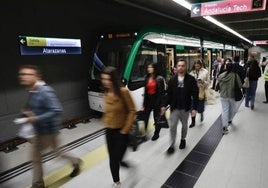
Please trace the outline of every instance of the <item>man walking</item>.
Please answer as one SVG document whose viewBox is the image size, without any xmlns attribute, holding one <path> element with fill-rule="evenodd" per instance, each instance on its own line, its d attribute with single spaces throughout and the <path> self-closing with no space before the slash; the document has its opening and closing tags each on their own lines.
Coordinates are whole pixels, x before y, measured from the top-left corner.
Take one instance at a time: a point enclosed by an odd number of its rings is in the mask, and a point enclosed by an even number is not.
<svg viewBox="0 0 268 188">
<path fill-rule="evenodd" d="M 187 73 L 187 64 L 185 60 L 179 60 L 176 65 L 177 71 L 177 75 L 174 75 L 169 82 L 168 87 L 167 94 L 167 98 L 165 103 L 162 108 L 162 114 L 165 110 L 165 106 L 170 105 L 171 110 L 170 121 L 170 128 L 171 144 L 167 151 L 169 155 L 170 154 L 174 153 L 174 148 L 176 140 L 177 133 L 177 129 L 178 121 L 180 120 L 182 124 L 181 133 L 181 140 L 179 148 L 184 149 L 186 145 L 186 139 L 188 127 L 188 119 L 191 108 L 191 102 L 193 99 L 192 109 L 192 113 L 191 111 L 192 117 L 196 115 L 198 100 L 198 96 L 199 90 L 195 78 Z"/>
<path fill-rule="evenodd" d="M 73 165 L 73 170 L 70 176 L 72 177 L 77 175 L 79 173 L 81 160 L 78 158 L 66 155 L 61 155 L 61 154 L 58 148 L 58 135 L 60 126 L 60 122 L 59 117 L 62 112 L 62 108 L 55 94 L 55 92 L 50 86 L 46 85 L 44 81 L 41 80 L 41 74 L 39 70 L 36 66 L 32 65 L 25 65 L 19 68 L 19 80 L 20 84 L 26 87 L 29 91 L 29 97 L 26 106 L 22 111 L 23 115 L 27 118 L 27 123 L 32 123 L 34 127 L 35 131 L 35 136 L 32 143 L 33 145 L 32 162 L 33 160 L 33 171 L 32 188 L 43 188 L 45 187 L 43 179 L 42 158 L 42 151 L 50 146 L 58 157 L 59 156 L 69 159 Z"/>
</svg>

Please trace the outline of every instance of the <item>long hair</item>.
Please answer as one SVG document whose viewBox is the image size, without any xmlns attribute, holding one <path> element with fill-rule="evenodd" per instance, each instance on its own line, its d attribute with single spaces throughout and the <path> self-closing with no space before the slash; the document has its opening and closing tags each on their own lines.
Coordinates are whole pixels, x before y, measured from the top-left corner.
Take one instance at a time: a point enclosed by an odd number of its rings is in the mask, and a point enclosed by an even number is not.
<svg viewBox="0 0 268 188">
<path fill-rule="evenodd" d="M 123 96 L 121 94 L 120 88 L 124 86 L 123 85 L 120 79 L 119 78 L 118 73 L 115 67 L 109 66 L 108 66 L 103 69 L 102 74 L 106 74 L 110 76 L 111 80 L 114 90 L 115 94 L 119 97 Z M 107 90 L 105 87 L 104 92 L 107 92 Z"/>
<path fill-rule="evenodd" d="M 146 72 L 149 65 L 150 66 L 151 65 L 152 66 L 154 70 L 153 73 L 153 77 L 154 79 L 159 75 L 158 66 L 156 63 L 149 63 L 146 67 Z M 146 77 L 149 78 L 150 77 L 150 73 L 149 75 L 148 71 Z"/>
<path fill-rule="evenodd" d="M 192 71 L 196 70 L 195 69 L 195 65 L 198 64 L 200 65 L 200 70 L 203 66 L 203 65 L 201 61 L 202 60 L 199 60 L 195 61 L 192 67 Z"/>
</svg>

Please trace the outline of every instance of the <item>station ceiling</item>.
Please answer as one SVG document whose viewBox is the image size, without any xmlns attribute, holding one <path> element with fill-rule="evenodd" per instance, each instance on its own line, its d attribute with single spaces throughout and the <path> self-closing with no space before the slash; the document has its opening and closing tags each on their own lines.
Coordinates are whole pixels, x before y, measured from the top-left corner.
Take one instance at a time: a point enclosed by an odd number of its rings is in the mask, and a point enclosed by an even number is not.
<svg viewBox="0 0 268 188">
<path fill-rule="evenodd" d="M 190 11 L 170 0 L 93 0 L 87 1 L 83 0 L 69 1 L 62 0 L 52 1 L 43 1 L 42 5 L 34 0 L 29 0 L 22 3 L 18 3 L 14 0 L 10 0 L 5 2 L 0 8 L 1 20 L 2 25 L 8 25 L 4 28 L 20 25 L 20 29 L 24 29 L 24 33 L 30 33 L 33 35 L 52 35 L 55 30 L 59 33 L 86 33 L 90 32 L 101 33 L 113 31 L 121 31 L 138 30 L 144 27 L 157 27 L 175 30 L 184 35 L 190 35 L 204 38 L 206 40 L 210 40 L 240 46 L 248 45 L 248 43 L 225 30 L 209 22 L 202 17 L 191 18 Z M 257 40 L 268 40 L 268 10 L 263 11 L 234 14 L 213 16 L 215 18 L 236 31 L 245 37 L 252 41 Z M 187 0 L 191 3 L 200 3 L 205 2 L 204 0 Z M 42 33 L 47 30 L 47 27 L 51 27 L 51 33 Z M 36 25 L 34 30 L 30 29 L 35 23 Z"/>
<path fill-rule="evenodd" d="M 146 13 L 144 16 L 140 15 L 141 23 L 151 25 L 154 21 L 156 25 L 169 27 L 174 29 L 183 30 L 187 33 L 197 34 L 205 38 L 228 42 L 240 45 L 241 44 L 248 44 L 247 42 L 230 33 L 215 25 L 209 22 L 202 17 L 191 18 L 191 12 L 185 8 L 177 4 L 171 0 L 112 0 L 119 4 L 135 8 L 140 11 L 144 11 L 156 16 L 155 18 L 162 17 L 160 18 L 158 24 L 155 20 L 148 23 L 146 23 Z M 213 17 L 227 26 L 231 28 L 243 36 L 252 41 L 261 40 L 268 40 L 268 11 L 266 10 L 264 11 L 259 11 L 239 13 L 224 15 L 218 15 Z M 208 0 L 188 0 L 189 3 L 199 3 L 208 2 Z"/>
</svg>

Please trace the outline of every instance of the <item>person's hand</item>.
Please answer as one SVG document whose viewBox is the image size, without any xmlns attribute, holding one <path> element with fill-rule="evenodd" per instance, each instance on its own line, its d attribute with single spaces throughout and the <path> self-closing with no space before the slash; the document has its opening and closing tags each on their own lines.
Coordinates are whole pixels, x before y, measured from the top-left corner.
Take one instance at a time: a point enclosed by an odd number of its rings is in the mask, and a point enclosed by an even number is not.
<svg viewBox="0 0 268 188">
<path fill-rule="evenodd" d="M 32 123 L 36 121 L 37 119 L 36 115 L 31 111 L 27 110 L 25 110 L 21 112 L 26 116 L 27 120 L 28 123 Z"/>
<path fill-rule="evenodd" d="M 33 116 L 29 116 L 27 119 L 27 122 L 32 123 L 36 121 L 37 119 L 37 118 L 34 114 Z"/>
<path fill-rule="evenodd" d="M 34 116 L 35 114 L 30 110 L 22 110 L 21 113 L 27 117 Z"/>
<path fill-rule="evenodd" d="M 161 116 L 165 114 L 166 108 L 165 107 L 161 107 L 161 111 L 160 114 Z"/>
</svg>

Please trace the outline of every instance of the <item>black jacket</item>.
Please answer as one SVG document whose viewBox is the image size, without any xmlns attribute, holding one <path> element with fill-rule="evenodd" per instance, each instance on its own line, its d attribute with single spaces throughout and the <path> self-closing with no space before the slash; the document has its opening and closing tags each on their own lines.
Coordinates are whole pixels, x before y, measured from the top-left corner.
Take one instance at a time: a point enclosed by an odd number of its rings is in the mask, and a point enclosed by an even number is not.
<svg viewBox="0 0 268 188">
<path fill-rule="evenodd" d="M 165 81 L 163 77 L 159 75 L 159 76 L 156 77 L 156 83 L 157 81 L 156 90 L 156 104 L 154 104 L 160 108 L 163 103 L 163 102 L 165 99 Z M 143 104 L 145 108 L 148 104 L 148 99 L 149 95 L 147 89 L 147 87 L 146 86 L 149 80 L 149 77 L 146 77 L 145 80 L 145 84 L 144 99 Z"/>
<path fill-rule="evenodd" d="M 184 101 L 185 107 L 185 111 L 189 111 L 191 108 L 191 102 L 193 98 L 193 109 L 196 110 L 197 110 L 198 99 L 199 89 L 196 82 L 195 78 L 187 73 L 186 74 L 184 78 L 185 97 Z M 169 82 L 168 85 L 167 93 L 165 102 L 163 106 L 166 106 L 170 104 L 171 111 L 177 108 L 178 92 L 177 88 L 178 86 L 178 79 L 177 75 L 176 75 L 172 77 Z"/>
</svg>

